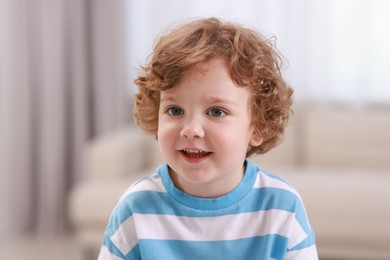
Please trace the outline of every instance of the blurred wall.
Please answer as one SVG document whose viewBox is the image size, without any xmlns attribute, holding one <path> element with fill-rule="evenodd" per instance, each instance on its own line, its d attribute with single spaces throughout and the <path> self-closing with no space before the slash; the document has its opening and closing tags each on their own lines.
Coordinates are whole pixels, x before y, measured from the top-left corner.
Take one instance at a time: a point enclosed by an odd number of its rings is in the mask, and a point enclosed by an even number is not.
<svg viewBox="0 0 390 260">
<path fill-rule="evenodd" d="M 296 100 L 331 103 L 346 103 L 359 106 L 371 103 L 390 103 L 390 75 L 387 71 L 390 66 L 390 32 L 386 27 L 390 22 L 390 2 L 385 0 L 339 0 L 297 0 L 293 1 L 285 0 L 245 0 L 241 1 L 229 0 L 190 0 L 186 1 L 174 0 L 161 1 L 151 0 L 143 1 L 128 1 L 128 11 L 129 63 L 131 78 L 135 78 L 137 71 L 133 69 L 141 65 L 149 54 L 156 39 L 166 28 L 187 20 L 202 17 L 216 16 L 225 19 L 241 23 L 256 29 L 268 37 L 275 39 L 276 46 L 281 52 L 285 58 L 284 75 L 294 88 Z"/>
</svg>

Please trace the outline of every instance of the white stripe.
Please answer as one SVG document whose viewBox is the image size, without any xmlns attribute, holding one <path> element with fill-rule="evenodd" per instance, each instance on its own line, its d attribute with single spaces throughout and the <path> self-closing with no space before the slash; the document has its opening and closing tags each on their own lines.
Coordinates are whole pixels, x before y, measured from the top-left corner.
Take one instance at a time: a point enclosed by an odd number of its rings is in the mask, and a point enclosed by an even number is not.
<svg viewBox="0 0 390 260">
<path fill-rule="evenodd" d="M 308 235 L 303 229 L 296 218 L 294 217 L 292 221 L 293 221 L 292 225 L 291 226 L 290 235 L 288 244 L 288 248 L 292 248 L 297 245 L 305 239 Z"/>
<path fill-rule="evenodd" d="M 262 188 L 266 187 L 283 189 L 289 191 L 295 195 L 302 201 L 300 194 L 291 186 L 283 181 L 280 180 L 276 178 L 270 176 L 260 171 L 259 171 L 256 178 L 255 182 L 253 186 L 255 188 Z"/>
<path fill-rule="evenodd" d="M 283 189 L 288 191 L 294 194 L 298 198 L 301 203 L 303 207 L 304 213 L 306 216 L 306 220 L 307 218 L 307 214 L 302 198 L 298 192 L 291 186 L 287 183 L 276 178 L 270 176 L 260 171 L 259 171 L 257 175 L 257 177 L 253 186 L 255 188 L 260 188 L 267 187 Z M 299 226 L 301 230 L 301 226 L 299 225 Z M 297 241 L 299 244 L 299 239 Z"/>
<path fill-rule="evenodd" d="M 305 207 L 304 206 L 303 200 L 299 193 L 291 186 L 283 181 L 280 180 L 276 178 L 274 178 L 260 171 L 259 171 L 257 175 L 257 177 L 253 186 L 254 188 L 258 188 L 269 187 L 283 189 L 289 191 L 295 195 L 297 196 L 297 197 L 300 201 L 303 207 L 304 212 L 307 220 L 307 212 Z"/>
<path fill-rule="evenodd" d="M 159 175 L 155 173 L 138 182 L 131 186 L 124 192 L 119 200 L 119 202 L 125 198 L 127 196 L 132 193 L 140 191 L 151 191 L 162 192 L 166 192 L 166 190 Z"/>
<path fill-rule="evenodd" d="M 168 215 L 140 214 L 134 214 L 133 216 L 137 225 L 137 232 L 140 239 L 184 240 L 197 241 L 212 241 L 233 240 L 267 235 L 268 234 L 278 234 L 288 238 L 292 230 L 296 233 L 294 238 L 289 241 L 289 248 L 293 247 L 307 236 L 296 220 L 293 213 L 280 210 L 269 210 L 246 213 L 242 213 L 238 215 L 229 215 L 213 217 L 184 217 Z"/>
<path fill-rule="evenodd" d="M 123 260 L 123 259 L 111 253 L 105 245 L 102 245 L 99 255 L 97 260 Z"/>
<path fill-rule="evenodd" d="M 111 240 L 115 245 L 121 252 L 123 255 L 127 255 L 131 250 L 137 243 L 138 242 L 136 234 L 136 230 L 133 216 L 131 216 L 123 222 L 118 229 L 110 238 Z"/>
<path fill-rule="evenodd" d="M 303 259 L 314 260 L 318 260 L 318 256 L 317 249 L 315 245 L 299 250 L 290 251 L 285 255 L 285 259 L 288 260 L 298 260 Z"/>
</svg>

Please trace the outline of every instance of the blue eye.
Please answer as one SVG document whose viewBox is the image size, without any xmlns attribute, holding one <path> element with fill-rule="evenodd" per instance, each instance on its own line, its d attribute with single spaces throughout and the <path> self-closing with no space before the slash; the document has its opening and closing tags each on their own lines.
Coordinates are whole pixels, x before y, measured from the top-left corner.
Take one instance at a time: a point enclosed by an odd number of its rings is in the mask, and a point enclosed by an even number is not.
<svg viewBox="0 0 390 260">
<path fill-rule="evenodd" d="M 226 115 L 226 113 L 222 110 L 217 108 L 213 108 L 211 109 L 206 113 L 209 115 L 213 117 L 221 117 Z"/>
<path fill-rule="evenodd" d="M 170 107 L 167 111 L 168 114 L 174 116 L 178 116 L 183 114 L 184 113 L 182 109 L 178 107 Z"/>
</svg>

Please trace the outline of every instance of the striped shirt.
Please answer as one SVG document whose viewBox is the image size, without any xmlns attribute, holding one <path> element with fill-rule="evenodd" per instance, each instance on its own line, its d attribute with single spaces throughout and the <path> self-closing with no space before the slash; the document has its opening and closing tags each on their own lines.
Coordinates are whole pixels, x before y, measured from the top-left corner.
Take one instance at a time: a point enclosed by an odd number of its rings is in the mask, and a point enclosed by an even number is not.
<svg viewBox="0 0 390 260">
<path fill-rule="evenodd" d="M 156 172 L 132 185 L 121 197 L 110 218 L 105 234 L 98 260 L 121 259 L 143 259 L 158 260 L 183 259 L 187 260 L 211 259 L 215 260 L 244 259 L 300 259 L 309 260 L 318 258 L 315 242 L 314 234 L 308 222 L 306 213 L 301 199 L 298 193 L 284 180 L 261 170 L 246 160 L 246 170 L 243 178 L 239 185 L 229 193 L 219 198 L 209 199 L 193 197 L 181 191 L 175 187 L 169 175 L 167 164 L 162 165 Z"/>
</svg>

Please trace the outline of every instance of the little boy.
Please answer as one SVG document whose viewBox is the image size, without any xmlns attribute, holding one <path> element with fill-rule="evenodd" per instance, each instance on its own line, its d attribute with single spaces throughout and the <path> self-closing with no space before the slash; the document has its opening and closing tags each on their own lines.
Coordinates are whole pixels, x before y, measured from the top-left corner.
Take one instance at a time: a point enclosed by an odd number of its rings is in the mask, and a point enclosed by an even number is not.
<svg viewBox="0 0 390 260">
<path fill-rule="evenodd" d="M 148 63 L 143 68 L 143 73 L 134 82 L 140 87 L 135 99 L 134 113 L 136 122 L 147 132 L 157 137 L 161 153 L 166 163 L 159 167 L 156 172 L 134 184 L 127 190 L 113 212 L 107 227 L 99 259 L 190 259 L 225 259 L 318 259 L 313 232 L 308 222 L 305 210 L 298 193 L 284 180 L 264 172 L 245 158 L 256 153 L 265 153 L 275 146 L 281 137 L 291 112 L 292 90 L 280 76 L 280 58 L 268 41 L 256 32 L 238 25 L 211 18 L 193 21 L 178 27 L 160 38 Z"/>
</svg>

